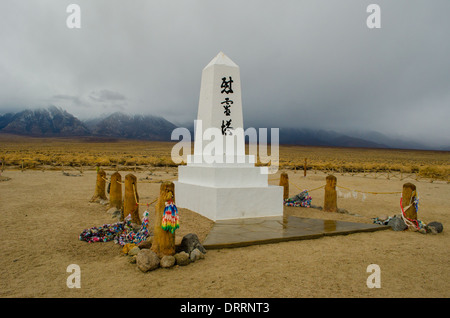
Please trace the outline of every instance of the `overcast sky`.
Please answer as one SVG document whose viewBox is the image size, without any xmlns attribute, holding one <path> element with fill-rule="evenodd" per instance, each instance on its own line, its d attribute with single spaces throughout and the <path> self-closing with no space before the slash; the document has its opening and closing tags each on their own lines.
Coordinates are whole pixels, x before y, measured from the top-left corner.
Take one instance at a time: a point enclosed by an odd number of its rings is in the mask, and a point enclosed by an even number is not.
<svg viewBox="0 0 450 318">
<path fill-rule="evenodd" d="M 121 1 L 105 0 L 2 0 L 0 6 L 0 113 L 50 105 L 60 106 L 81 119 L 117 111 L 158 115 L 176 123 L 184 123 L 196 119 L 202 70 L 221 50 L 240 66 L 244 120 L 245 126 L 316 128 L 342 131 L 363 129 L 408 136 L 415 140 L 450 144 L 450 0 L 398 0 L 394 1 L 366 0 L 199 0 Z M 73 2 L 81 7 L 81 29 L 68 29 L 66 7 Z M 381 29 L 368 29 L 366 7 L 373 2 L 381 7 Z"/>
</svg>

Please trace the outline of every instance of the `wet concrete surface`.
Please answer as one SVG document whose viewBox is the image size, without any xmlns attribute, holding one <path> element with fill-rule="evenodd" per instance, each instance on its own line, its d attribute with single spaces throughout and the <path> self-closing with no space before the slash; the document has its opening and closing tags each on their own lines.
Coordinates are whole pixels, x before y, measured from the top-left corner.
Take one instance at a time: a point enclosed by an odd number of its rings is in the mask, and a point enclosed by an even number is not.
<svg viewBox="0 0 450 318">
<path fill-rule="evenodd" d="M 203 243 L 203 246 L 207 249 L 214 249 L 240 247 L 261 244 L 274 243 L 286 241 L 313 239 L 326 236 L 341 235 L 345 235 L 362 232 L 373 232 L 373 231 L 390 229 L 390 227 L 374 224 L 357 223 L 331 220 L 316 219 L 291 216 L 286 216 L 282 217 L 266 217 L 225 220 L 217 221 Z"/>
</svg>

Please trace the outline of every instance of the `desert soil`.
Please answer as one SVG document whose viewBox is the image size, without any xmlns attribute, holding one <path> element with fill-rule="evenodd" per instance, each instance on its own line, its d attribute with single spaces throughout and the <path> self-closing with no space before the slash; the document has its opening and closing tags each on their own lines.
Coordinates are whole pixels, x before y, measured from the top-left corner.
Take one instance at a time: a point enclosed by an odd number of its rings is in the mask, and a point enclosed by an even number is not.
<svg viewBox="0 0 450 318">
<path fill-rule="evenodd" d="M 229 249 L 208 250 L 205 259 L 186 265 L 143 273 L 122 254 L 120 246 L 113 242 L 89 244 L 78 239 L 80 233 L 87 228 L 115 222 L 100 203 L 89 203 L 94 191 L 96 175 L 94 170 L 85 172 L 79 177 L 63 175 L 61 171 L 5 170 L 2 175 L 12 179 L 0 182 L 0 210 L 2 250 L 0 280 L 0 297 L 148 297 L 203 298 L 214 297 L 237 298 L 249 297 L 294 298 L 317 297 L 411 297 L 429 298 L 450 296 L 450 239 L 447 226 L 450 222 L 450 209 L 449 205 L 450 183 L 425 181 L 373 179 L 369 177 L 337 175 L 339 185 L 356 190 L 376 192 L 401 191 L 403 183 L 410 181 L 416 184 L 420 198 L 418 218 L 424 222 L 438 221 L 444 224 L 444 232 L 434 235 L 409 231 L 397 232 L 389 230 Z M 382 215 L 392 216 L 400 213 L 399 194 L 367 194 L 365 200 L 359 193 L 357 198 L 338 198 L 338 207 L 352 213 L 329 213 L 309 208 L 285 207 L 285 213 L 304 217 L 366 223 L 372 223 L 372 218 Z M 176 233 L 178 243 L 186 233 L 196 233 L 202 242 L 213 225 L 211 221 L 189 210 L 180 209 L 181 227 Z M 291 196 L 303 189 L 313 189 L 325 184 L 325 173 L 303 175 L 289 170 Z M 138 183 L 140 202 L 152 202 L 159 193 L 159 183 Z M 81 288 L 68 288 L 66 282 L 69 275 L 66 268 L 71 264 L 78 264 L 81 270 Z M 366 271 L 369 264 L 378 264 L 381 270 L 381 288 L 368 288 L 366 283 L 370 274 Z M 176 177 L 176 168 L 155 169 L 151 178 L 165 180 Z M 311 192 L 313 205 L 323 206 L 323 188 Z M 149 175 L 144 172 L 136 172 L 138 179 Z M 142 216 L 145 207 L 141 206 L 139 211 Z M 123 177 L 130 172 L 121 172 Z M 150 211 L 155 212 L 152 204 Z M 109 177 L 113 171 L 107 171 Z"/>
</svg>

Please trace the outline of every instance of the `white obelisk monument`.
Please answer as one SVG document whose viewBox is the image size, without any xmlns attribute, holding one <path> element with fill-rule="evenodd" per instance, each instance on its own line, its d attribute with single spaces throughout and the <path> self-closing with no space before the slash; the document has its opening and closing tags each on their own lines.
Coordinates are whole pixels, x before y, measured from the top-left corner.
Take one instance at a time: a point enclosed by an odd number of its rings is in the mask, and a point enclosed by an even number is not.
<svg viewBox="0 0 450 318">
<path fill-rule="evenodd" d="M 179 166 L 178 181 L 174 181 L 177 206 L 189 209 L 202 215 L 214 221 L 229 219 L 279 216 L 283 215 L 283 187 L 268 185 L 268 174 L 263 171 L 268 167 L 255 167 L 255 156 L 246 155 L 241 94 L 240 71 L 238 66 L 221 51 L 203 70 L 202 76 L 197 120 L 195 126 L 194 154 L 187 157 L 187 166 Z"/>
</svg>

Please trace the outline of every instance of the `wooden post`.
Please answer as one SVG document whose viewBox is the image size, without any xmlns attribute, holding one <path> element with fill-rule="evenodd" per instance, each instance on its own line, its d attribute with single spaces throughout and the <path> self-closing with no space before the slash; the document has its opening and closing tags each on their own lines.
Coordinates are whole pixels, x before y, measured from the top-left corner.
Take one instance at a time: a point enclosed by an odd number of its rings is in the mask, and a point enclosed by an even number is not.
<svg viewBox="0 0 450 318">
<path fill-rule="evenodd" d="M 116 172 L 111 176 L 110 193 L 110 202 L 109 207 L 112 208 L 116 208 L 119 210 L 121 210 L 123 206 L 122 196 L 122 192 L 121 175 L 117 172 Z"/>
<path fill-rule="evenodd" d="M 105 191 L 105 180 L 106 174 L 104 170 L 100 168 L 97 172 L 96 185 L 94 194 L 90 201 L 93 202 L 101 199 L 103 200 L 107 200 L 106 194 Z"/>
<path fill-rule="evenodd" d="M 139 196 L 137 190 L 137 177 L 132 174 L 127 174 L 125 177 L 125 193 L 123 209 L 123 218 L 128 217 L 126 216 L 131 215 L 131 223 L 141 224 L 139 213 Z"/>
<path fill-rule="evenodd" d="M 155 218 L 154 235 L 152 241 L 152 251 L 156 253 L 160 258 L 165 255 L 175 255 L 175 233 L 173 233 L 163 230 L 161 226 L 165 208 L 165 203 L 171 199 L 175 202 L 174 186 L 173 182 L 167 181 L 161 184 L 160 189 L 160 194 L 157 202 L 155 208 Z"/>
<path fill-rule="evenodd" d="M 402 207 L 404 208 L 410 205 L 411 203 L 411 205 L 408 209 L 404 210 L 405 214 L 406 217 L 410 219 L 416 220 L 417 218 L 417 212 L 415 207 L 413 203 L 415 198 L 417 197 L 416 188 L 415 184 L 410 183 L 406 183 L 403 185 L 402 196 Z"/>
<path fill-rule="evenodd" d="M 332 175 L 328 175 L 326 178 L 325 192 L 324 199 L 324 206 L 323 210 L 329 212 L 337 212 L 337 194 L 336 189 L 337 179 L 336 177 Z"/>
<path fill-rule="evenodd" d="M 282 186 L 283 188 L 283 200 L 285 200 L 289 198 L 289 178 L 287 173 L 285 172 L 283 172 L 282 174 L 281 172 L 279 186 Z"/>
<path fill-rule="evenodd" d="M 304 177 L 306 177 L 307 169 L 307 158 L 305 158 L 304 161 Z"/>
<path fill-rule="evenodd" d="M 24 170 L 24 160 L 22 160 L 21 165 L 21 172 L 25 171 Z"/>
</svg>

